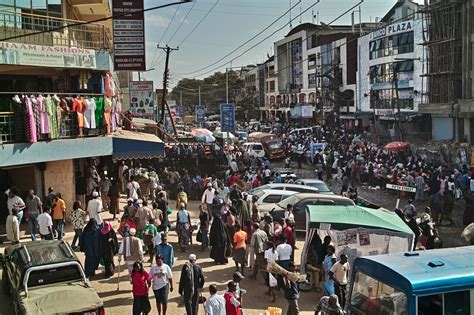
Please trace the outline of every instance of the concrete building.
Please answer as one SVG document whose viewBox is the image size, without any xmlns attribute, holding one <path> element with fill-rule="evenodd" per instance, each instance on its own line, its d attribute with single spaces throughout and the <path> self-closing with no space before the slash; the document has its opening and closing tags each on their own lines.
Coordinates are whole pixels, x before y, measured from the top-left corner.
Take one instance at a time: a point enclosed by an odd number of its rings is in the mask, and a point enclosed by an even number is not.
<svg viewBox="0 0 474 315">
<path fill-rule="evenodd" d="M 265 65 L 263 64 L 259 64 L 255 65 L 249 65 L 240 69 L 240 77 L 243 83 L 242 93 L 239 98 L 238 104 L 240 109 L 243 109 L 245 118 L 250 118 L 259 117 L 259 109 L 264 106 L 265 98 L 265 75 L 264 77 Z"/>
</svg>

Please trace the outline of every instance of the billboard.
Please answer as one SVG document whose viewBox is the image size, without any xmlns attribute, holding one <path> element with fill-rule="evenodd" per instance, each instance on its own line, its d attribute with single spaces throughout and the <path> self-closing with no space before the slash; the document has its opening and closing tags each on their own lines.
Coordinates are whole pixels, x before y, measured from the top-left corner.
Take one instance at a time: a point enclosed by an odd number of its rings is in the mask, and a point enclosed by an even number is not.
<svg viewBox="0 0 474 315">
<path fill-rule="evenodd" d="M 235 104 L 220 104 L 220 109 L 221 131 L 224 132 L 229 132 L 234 130 L 235 128 Z"/>
<path fill-rule="evenodd" d="M 196 118 L 196 123 L 201 124 L 203 124 L 205 121 L 205 109 L 203 105 L 197 105 L 195 106 Z"/>
<path fill-rule="evenodd" d="M 134 117 L 144 117 L 152 119 L 155 117 L 156 104 L 155 95 L 153 87 L 153 81 L 130 81 L 129 87 L 130 99 L 130 110 Z"/>
<path fill-rule="evenodd" d="M 145 43 L 144 6 L 144 0 L 112 0 L 112 16 L 123 15 L 113 19 L 113 33 L 114 65 L 114 70 L 119 71 L 123 70 L 132 71 L 146 71 L 145 54 Z M 122 15 L 129 12 L 131 14 Z"/>
</svg>

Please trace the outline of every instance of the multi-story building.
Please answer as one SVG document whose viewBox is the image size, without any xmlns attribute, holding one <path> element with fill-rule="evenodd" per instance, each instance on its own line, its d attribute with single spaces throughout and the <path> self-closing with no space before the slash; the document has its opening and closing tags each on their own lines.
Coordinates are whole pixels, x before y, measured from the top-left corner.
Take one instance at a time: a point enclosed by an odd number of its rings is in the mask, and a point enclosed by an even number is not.
<svg viewBox="0 0 474 315">
<path fill-rule="evenodd" d="M 240 77 L 243 83 L 243 86 L 241 96 L 239 99 L 239 108 L 243 109 L 246 117 L 251 117 L 258 116 L 259 107 L 263 107 L 265 100 L 265 79 L 264 74 L 265 68 L 264 64 L 258 64 L 256 65 L 250 65 L 241 68 L 240 73 Z"/>
<path fill-rule="evenodd" d="M 18 0 L 14 1 L 3 1 L 0 11 L 0 90 L 0 186 L 1 193 L 8 187 L 17 186 L 22 196 L 33 187 L 41 197 L 50 185 L 61 192 L 70 210 L 76 197 L 76 189 L 84 189 L 83 178 L 88 176 L 89 165 L 100 166 L 99 173 L 104 165 L 112 172 L 114 159 L 127 158 L 133 154 L 137 159 L 146 151 L 150 154 L 163 153 L 162 143 L 154 136 L 138 136 L 126 131 L 115 132 L 122 119 L 120 115 L 120 94 L 118 79 L 113 72 L 111 58 L 111 41 L 112 37 L 111 20 L 101 23 L 78 23 L 107 17 L 111 14 L 108 0 Z"/>
<path fill-rule="evenodd" d="M 424 80 L 426 51 L 424 46 L 423 29 L 420 6 L 414 2 L 407 0 L 400 0 L 393 7 L 380 21 L 383 26 L 358 39 L 358 51 L 357 96 L 358 110 L 363 113 L 374 113 L 378 135 L 383 138 L 388 137 L 406 138 L 412 136 L 422 136 L 426 134 L 426 130 L 420 129 L 422 117 L 418 117 L 418 110 L 426 91 L 426 80 Z M 412 123 L 408 123 L 409 119 Z"/>
</svg>

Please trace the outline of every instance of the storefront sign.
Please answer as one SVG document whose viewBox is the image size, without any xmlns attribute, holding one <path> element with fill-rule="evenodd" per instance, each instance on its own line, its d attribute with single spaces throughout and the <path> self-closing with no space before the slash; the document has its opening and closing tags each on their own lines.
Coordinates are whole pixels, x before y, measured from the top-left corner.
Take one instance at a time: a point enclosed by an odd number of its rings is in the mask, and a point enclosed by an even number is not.
<svg viewBox="0 0 474 315">
<path fill-rule="evenodd" d="M 96 52 L 90 49 L 63 47 L 44 46 L 40 45 L 5 42 L 0 42 L 0 47 L 1 53 L 0 60 L 0 64 L 7 65 L 26 65 L 31 66 L 75 68 L 96 69 Z"/>
<path fill-rule="evenodd" d="M 411 31 L 413 30 L 413 20 L 408 20 L 410 21 L 406 21 L 389 25 L 383 28 L 378 29 L 369 35 L 369 39 L 372 40 L 383 37 L 390 36 L 400 33 Z"/>
<path fill-rule="evenodd" d="M 144 7 L 144 0 L 112 0 L 112 12 L 114 16 L 126 13 L 132 13 L 127 15 L 121 16 L 113 20 L 114 55 L 114 69 L 117 71 L 125 70 L 132 71 L 142 71 L 146 70 L 145 55 L 145 44 Z"/>
<path fill-rule="evenodd" d="M 398 185 L 390 184 L 386 184 L 386 188 L 389 189 L 401 191 L 410 192 L 415 193 L 416 192 L 416 188 L 415 187 L 411 187 Z"/>
<path fill-rule="evenodd" d="M 155 95 L 153 87 L 153 81 L 130 81 L 129 87 L 130 95 L 130 110 L 134 117 L 145 117 L 150 118 L 154 117 L 156 106 Z"/>
<path fill-rule="evenodd" d="M 178 113 L 179 117 L 184 118 L 185 114 L 185 109 L 184 105 L 180 105 L 178 108 Z"/>
<path fill-rule="evenodd" d="M 201 124 L 203 124 L 205 121 L 205 111 L 204 106 L 200 105 L 196 105 L 195 107 L 196 117 L 196 123 Z"/>
<path fill-rule="evenodd" d="M 234 130 L 235 128 L 235 104 L 220 104 L 220 111 L 221 127 L 221 131 L 224 132 L 229 132 Z"/>
</svg>

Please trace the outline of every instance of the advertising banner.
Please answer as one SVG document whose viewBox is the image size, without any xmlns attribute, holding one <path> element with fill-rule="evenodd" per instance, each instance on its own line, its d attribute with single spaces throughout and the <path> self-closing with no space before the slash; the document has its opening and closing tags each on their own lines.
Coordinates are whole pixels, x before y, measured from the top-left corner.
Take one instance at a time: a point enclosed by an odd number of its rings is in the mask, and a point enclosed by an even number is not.
<svg viewBox="0 0 474 315">
<path fill-rule="evenodd" d="M 184 118 L 185 114 L 185 109 L 184 105 L 180 105 L 178 108 L 178 113 L 179 117 Z"/>
<path fill-rule="evenodd" d="M 153 81 L 130 81 L 129 87 L 130 95 L 130 110 L 134 117 L 144 117 L 153 119 L 155 112 L 156 106 L 155 95 L 153 87 Z"/>
<path fill-rule="evenodd" d="M 196 123 L 200 124 L 204 124 L 205 120 L 205 111 L 204 106 L 200 105 L 196 105 L 195 107 L 196 117 Z"/>
<path fill-rule="evenodd" d="M 73 68 L 96 69 L 96 52 L 90 49 L 63 47 L 58 47 L 28 44 L 4 42 L 0 42 L 0 64 L 7 65 L 25 65 L 32 66 L 55 67 Z"/>
<path fill-rule="evenodd" d="M 224 132 L 229 132 L 234 130 L 235 128 L 235 104 L 220 104 L 220 109 L 221 127 L 221 131 Z"/>
<path fill-rule="evenodd" d="M 114 58 L 114 69 L 117 71 L 127 70 L 128 71 L 142 71 L 146 70 L 145 55 L 145 36 L 144 13 L 144 0 L 112 0 L 112 12 L 113 16 L 128 13 L 129 14 L 113 19 Z"/>
</svg>

